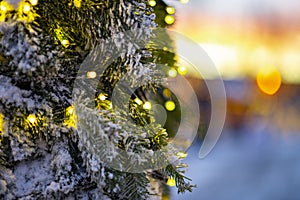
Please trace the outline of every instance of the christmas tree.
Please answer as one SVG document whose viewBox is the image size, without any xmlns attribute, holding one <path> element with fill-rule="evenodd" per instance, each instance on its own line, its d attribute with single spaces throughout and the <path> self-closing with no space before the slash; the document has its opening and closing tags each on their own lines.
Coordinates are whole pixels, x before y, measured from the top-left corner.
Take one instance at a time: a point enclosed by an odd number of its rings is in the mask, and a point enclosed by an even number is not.
<svg viewBox="0 0 300 200">
<path fill-rule="evenodd" d="M 163 148 L 169 143 L 167 131 L 157 123 L 150 111 L 152 105 L 148 100 L 150 94 L 157 95 L 161 91 L 160 83 L 167 74 L 163 73 L 170 67 L 176 67 L 175 54 L 167 50 L 174 46 L 166 32 L 159 31 L 164 38 L 163 49 L 158 48 L 155 39 L 155 27 L 166 27 L 174 22 L 174 8 L 167 6 L 163 1 L 125 0 L 6 0 L 0 2 L 1 15 L 0 20 L 0 143 L 0 199 L 147 199 L 162 194 L 158 189 L 166 183 L 177 186 L 179 192 L 190 191 L 192 187 L 179 169 L 183 165 L 178 162 L 173 163 L 166 160 L 179 152 Z"/>
</svg>

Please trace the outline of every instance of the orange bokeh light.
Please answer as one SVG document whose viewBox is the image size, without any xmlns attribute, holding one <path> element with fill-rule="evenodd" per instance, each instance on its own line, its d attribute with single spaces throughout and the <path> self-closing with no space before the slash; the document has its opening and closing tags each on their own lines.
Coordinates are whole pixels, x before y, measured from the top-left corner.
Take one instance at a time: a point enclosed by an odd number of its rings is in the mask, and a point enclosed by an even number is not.
<svg viewBox="0 0 300 200">
<path fill-rule="evenodd" d="M 282 83 L 281 75 L 279 71 L 275 69 L 268 69 L 264 68 L 258 72 L 256 80 L 258 86 L 261 91 L 269 95 L 273 95 L 279 90 Z"/>
</svg>

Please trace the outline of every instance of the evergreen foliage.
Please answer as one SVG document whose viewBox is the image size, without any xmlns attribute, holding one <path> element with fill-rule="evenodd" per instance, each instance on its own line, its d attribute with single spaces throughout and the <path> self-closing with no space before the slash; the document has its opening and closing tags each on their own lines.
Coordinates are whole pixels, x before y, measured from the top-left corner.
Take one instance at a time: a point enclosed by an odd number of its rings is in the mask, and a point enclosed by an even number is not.
<svg viewBox="0 0 300 200">
<path fill-rule="evenodd" d="M 175 55 L 165 50 L 158 50 L 151 46 L 152 29 L 159 25 L 165 26 L 161 20 L 154 16 L 166 16 L 165 10 L 158 11 L 166 6 L 165 2 L 157 1 L 158 7 L 153 9 L 145 0 L 38 0 L 2 0 L 0 4 L 1 11 L 0 20 L 0 130 L 1 137 L 0 156 L 0 198 L 9 199 L 65 199 L 69 198 L 82 199 L 147 199 L 151 193 L 149 189 L 150 172 L 130 173 L 130 168 L 138 163 L 142 166 L 150 161 L 140 160 L 138 155 L 142 153 L 151 155 L 154 151 L 163 149 L 168 143 L 168 134 L 164 128 L 154 122 L 153 116 L 135 101 L 136 97 L 146 102 L 147 91 L 157 91 L 158 83 L 164 74 L 157 76 L 158 80 L 153 81 L 151 75 L 159 72 L 156 63 L 170 67 L 175 65 Z M 82 99 L 86 104 L 74 106 L 73 91 L 74 83 L 80 67 L 84 61 L 99 45 L 104 56 L 108 56 L 119 45 L 124 45 L 118 35 L 123 32 L 138 29 L 142 30 L 135 38 L 150 45 L 144 49 L 130 48 L 104 71 L 96 88 L 91 88 L 94 93 L 94 99 Z M 128 81 L 133 87 L 139 85 L 137 80 L 130 80 L 131 75 L 140 78 L 145 84 L 137 89 L 129 102 L 129 112 L 123 109 L 118 102 L 111 102 L 114 87 L 126 74 Z M 171 163 L 166 168 L 157 171 L 163 176 L 161 184 L 165 184 L 167 178 L 174 177 L 180 193 L 192 188 L 181 172 Z M 133 154 L 135 163 L 124 164 L 122 158 L 114 155 L 119 149 Z M 119 171 L 108 166 L 107 162 L 119 158 L 123 169 Z M 116 36 L 115 47 L 109 47 L 103 41 Z M 80 118 L 84 118 L 89 131 L 77 125 Z M 76 106 L 84 106 L 84 112 L 76 113 Z M 165 44 L 169 48 L 173 48 L 169 37 Z M 93 126 L 86 122 L 90 121 L 100 122 Z M 129 118 L 133 120 L 135 127 L 128 123 Z M 89 105 L 96 105 L 97 109 L 89 109 Z M 177 153 L 166 151 L 166 155 Z M 94 147 L 101 144 L 101 148 Z M 125 92 L 120 90 L 121 95 Z"/>
</svg>

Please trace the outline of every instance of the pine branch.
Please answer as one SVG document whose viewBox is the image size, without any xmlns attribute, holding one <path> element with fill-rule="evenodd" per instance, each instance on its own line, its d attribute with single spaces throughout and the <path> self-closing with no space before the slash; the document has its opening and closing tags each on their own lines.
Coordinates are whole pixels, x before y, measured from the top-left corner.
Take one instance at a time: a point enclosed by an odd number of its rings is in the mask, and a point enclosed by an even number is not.
<svg viewBox="0 0 300 200">
<path fill-rule="evenodd" d="M 149 195 L 147 188 L 149 182 L 147 178 L 145 173 L 127 173 L 125 177 L 123 190 L 120 196 L 121 199 L 134 200 L 144 200 L 148 199 Z"/>
</svg>

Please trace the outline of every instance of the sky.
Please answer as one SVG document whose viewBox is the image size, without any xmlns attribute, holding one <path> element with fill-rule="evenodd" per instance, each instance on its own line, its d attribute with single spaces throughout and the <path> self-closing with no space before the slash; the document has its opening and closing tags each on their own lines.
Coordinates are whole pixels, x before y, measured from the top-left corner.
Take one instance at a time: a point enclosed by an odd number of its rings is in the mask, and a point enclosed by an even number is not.
<svg viewBox="0 0 300 200">
<path fill-rule="evenodd" d="M 300 16 L 297 11 L 300 6 L 300 1 L 296 0 L 197 0 L 190 0 L 186 5 L 178 2 L 169 1 L 176 9 L 176 22 L 173 30 L 179 32 L 188 37 L 200 45 L 209 55 L 224 78 L 233 79 L 248 77 L 255 77 L 259 70 L 272 67 L 280 72 L 284 82 L 291 83 L 300 83 L 300 52 Z M 192 63 L 198 65 L 202 63 Z"/>
</svg>

